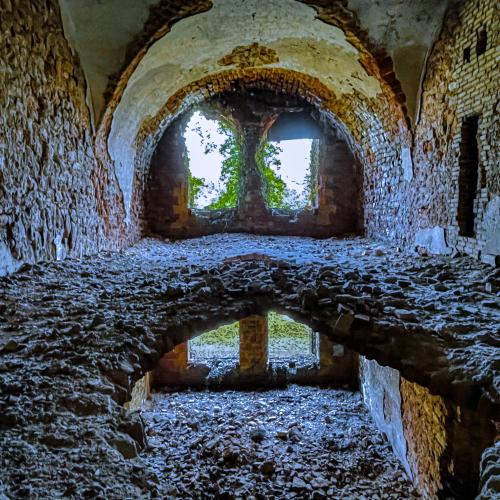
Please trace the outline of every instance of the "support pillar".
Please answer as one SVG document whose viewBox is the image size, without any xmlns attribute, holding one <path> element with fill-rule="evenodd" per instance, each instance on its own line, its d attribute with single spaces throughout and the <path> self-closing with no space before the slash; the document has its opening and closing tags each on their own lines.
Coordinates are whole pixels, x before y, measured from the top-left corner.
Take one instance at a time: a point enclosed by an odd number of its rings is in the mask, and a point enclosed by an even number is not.
<svg viewBox="0 0 500 500">
<path fill-rule="evenodd" d="M 239 322 L 240 345 L 240 372 L 253 374 L 266 372 L 268 359 L 268 327 L 267 316 L 253 315 L 244 319 Z"/>
<path fill-rule="evenodd" d="M 261 126 L 256 124 L 247 125 L 242 128 L 242 145 L 244 160 L 244 166 L 241 174 L 240 189 L 241 197 L 239 201 L 238 210 L 239 216 L 249 219 L 263 216 L 267 211 L 264 195 L 262 178 L 256 160 L 257 151 L 260 146 L 261 136 Z"/>
</svg>

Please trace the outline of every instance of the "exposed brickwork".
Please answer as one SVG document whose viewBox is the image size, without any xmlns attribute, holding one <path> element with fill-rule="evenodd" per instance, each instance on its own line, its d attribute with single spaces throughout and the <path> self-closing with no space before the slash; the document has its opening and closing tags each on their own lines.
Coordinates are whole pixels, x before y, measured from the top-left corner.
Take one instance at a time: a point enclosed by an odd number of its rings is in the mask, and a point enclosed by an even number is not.
<svg viewBox="0 0 500 500">
<path fill-rule="evenodd" d="M 259 43 L 254 43 L 247 46 L 238 46 L 229 54 L 223 57 L 218 63 L 222 66 L 236 65 L 240 68 L 249 67 L 255 67 L 273 63 L 279 62 L 279 58 L 275 50 L 258 44 Z"/>
<path fill-rule="evenodd" d="M 400 386 L 402 404 L 401 406 L 404 432 L 407 446 L 407 458 L 412 474 L 413 480 L 419 491 L 426 498 L 435 498 L 443 486 L 441 480 L 441 458 L 446 448 L 449 437 L 446 430 L 446 424 L 447 410 L 444 401 L 441 397 L 431 395 L 428 390 L 401 377 Z"/>
<path fill-rule="evenodd" d="M 360 232 L 362 224 L 361 168 L 344 139 L 335 130 L 327 129 L 319 147 L 317 204 L 314 210 L 309 209 L 294 213 L 266 209 L 263 197 L 259 171 L 254 159 L 256 148 L 261 139 L 258 128 L 252 129 L 245 128 L 242 132 L 244 139 L 243 144 L 246 155 L 244 175 L 237 209 L 218 210 L 213 212 L 190 210 L 188 206 L 188 174 L 184 158 L 187 153 L 182 135 L 191 113 L 187 112 L 169 127 L 160 141 L 153 156 L 147 181 L 145 215 L 141 217 L 140 225 L 144 230 L 169 237 L 188 237 L 219 232 L 259 232 L 269 234 L 290 234 L 323 237 Z M 249 145 L 250 136 L 253 142 Z"/>
<path fill-rule="evenodd" d="M 491 420 L 458 405 L 443 397 L 431 394 L 427 388 L 407 380 L 397 371 L 361 357 L 361 384 L 365 401 L 379 429 L 385 433 L 395 452 L 401 461 L 422 496 L 429 499 L 440 497 L 466 499 L 474 497 L 479 475 L 479 464 L 482 451 L 493 443 L 495 430 Z"/>
<path fill-rule="evenodd" d="M 492 253 L 496 243 L 491 240 L 500 226 L 500 177 L 498 148 L 494 146 L 500 139 L 500 130 L 498 118 L 498 54 L 499 20 L 496 0 L 470 0 L 459 12 L 452 12 L 448 15 L 440 37 L 435 45 L 428 64 L 426 77 L 423 86 L 422 106 L 415 139 L 415 175 L 413 183 L 414 188 L 409 194 L 411 210 L 408 214 L 411 219 L 409 234 L 414 233 L 420 228 L 439 225 L 447 229 L 449 243 L 458 249 L 476 257 L 482 252 Z M 479 129 L 477 137 L 479 150 L 479 174 L 477 183 L 473 188 L 476 193 L 473 210 L 475 214 L 474 237 L 459 236 L 458 215 L 460 150 L 462 124 L 465 119 L 474 115 L 479 116 Z M 478 57 L 476 50 L 479 33 L 484 29 L 487 33 L 486 51 Z M 469 54 L 470 63 L 466 61 L 466 50 Z"/>
<path fill-rule="evenodd" d="M 323 120 L 329 121 L 340 130 L 363 165 L 364 173 L 364 225 L 367 233 L 374 236 L 393 239 L 403 239 L 406 231 L 407 208 L 404 202 L 404 192 L 394 187 L 403 184 L 402 152 L 408 143 L 409 138 L 399 105 L 394 101 L 387 100 L 380 94 L 377 99 L 368 100 L 357 93 L 339 98 L 317 79 L 294 71 L 270 68 L 245 68 L 226 71 L 200 80 L 180 90 L 168 100 L 159 114 L 145 121 L 137 137 L 136 176 L 135 200 L 133 210 L 135 220 L 139 221 L 142 208 L 142 194 L 146 181 L 146 174 L 152 154 L 164 131 L 172 121 L 194 103 L 222 94 L 233 89 L 263 89 L 298 97 L 320 110 Z"/>
<path fill-rule="evenodd" d="M 28 2 L 3 0 L 0 4 L 1 17 L 0 58 L 4 66 L 0 76 L 0 127 L 3 137 L 0 146 L 0 274 L 11 271 L 24 262 L 58 259 L 68 256 L 77 257 L 113 246 L 109 237 L 119 236 L 118 226 L 119 212 L 116 208 L 116 189 L 108 174 L 103 172 L 94 157 L 88 110 L 85 104 L 85 83 L 77 59 L 71 52 L 63 35 L 58 3 L 53 0 Z"/>
<path fill-rule="evenodd" d="M 267 367 L 268 357 L 268 327 L 267 316 L 252 315 L 239 321 L 240 343 L 240 370 L 243 374 L 245 372 L 256 373 L 265 372 Z"/>
</svg>

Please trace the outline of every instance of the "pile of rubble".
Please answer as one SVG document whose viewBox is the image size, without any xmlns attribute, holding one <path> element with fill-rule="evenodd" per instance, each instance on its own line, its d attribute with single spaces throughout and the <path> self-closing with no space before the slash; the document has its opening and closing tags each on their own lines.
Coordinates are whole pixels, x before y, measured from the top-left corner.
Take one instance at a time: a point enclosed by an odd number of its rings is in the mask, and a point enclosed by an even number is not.
<svg viewBox="0 0 500 500">
<path fill-rule="evenodd" d="M 216 235 L 175 243 L 147 240 L 124 252 L 104 254 L 94 258 L 24 266 L 17 274 L 0 279 L 0 492 L 14 497 L 49 498 L 77 495 L 95 498 L 151 497 L 158 491 L 158 479 L 147 464 L 136 457 L 146 443 L 141 422 L 134 414 L 127 415 L 122 406 L 129 398 L 134 382 L 157 365 L 160 356 L 199 331 L 275 308 L 354 350 L 399 370 L 407 380 L 418 383 L 471 411 L 481 411 L 482 418 L 493 418 L 498 409 L 496 368 L 500 311 L 498 296 L 499 271 L 467 258 L 420 258 L 363 239 L 319 241 L 305 238 Z"/>
<path fill-rule="evenodd" d="M 358 393 L 340 390 L 292 386 L 287 389 L 252 392 L 227 391 L 221 392 L 181 392 L 154 395 L 153 403 L 142 414 L 146 422 L 149 447 L 143 456 L 145 460 L 161 479 L 160 493 L 179 498 L 316 498 L 397 499 L 418 497 L 389 446 L 375 429 Z"/>
</svg>

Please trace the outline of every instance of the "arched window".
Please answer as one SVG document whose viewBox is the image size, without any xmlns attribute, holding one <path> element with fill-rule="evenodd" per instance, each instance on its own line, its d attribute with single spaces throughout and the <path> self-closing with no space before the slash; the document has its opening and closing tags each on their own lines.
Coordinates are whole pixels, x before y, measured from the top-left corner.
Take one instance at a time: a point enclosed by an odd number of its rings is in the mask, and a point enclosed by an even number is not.
<svg viewBox="0 0 500 500">
<path fill-rule="evenodd" d="M 229 126 L 223 122 L 206 118 L 201 112 L 195 111 L 188 123 L 184 135 L 187 153 L 185 160 L 188 171 L 189 207 L 193 209 L 201 209 L 210 210 L 236 207 L 239 193 L 239 168 L 235 161 L 235 157 L 239 150 L 237 142 L 237 138 Z"/>
</svg>

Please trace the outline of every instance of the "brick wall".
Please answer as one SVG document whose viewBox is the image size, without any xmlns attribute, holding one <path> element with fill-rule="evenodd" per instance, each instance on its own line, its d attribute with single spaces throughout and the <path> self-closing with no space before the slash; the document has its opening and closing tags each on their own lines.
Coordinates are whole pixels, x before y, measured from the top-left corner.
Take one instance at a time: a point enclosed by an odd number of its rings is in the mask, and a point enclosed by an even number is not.
<svg viewBox="0 0 500 500">
<path fill-rule="evenodd" d="M 188 206 L 188 172 L 185 159 L 186 151 L 183 135 L 187 123 L 191 115 L 191 110 L 180 117 L 166 130 L 153 155 L 147 179 L 145 212 L 139 225 L 147 232 L 174 237 L 189 237 L 220 232 L 258 232 L 266 234 L 289 234 L 321 237 L 360 232 L 362 227 L 362 179 L 361 168 L 346 142 L 335 129 L 328 129 L 320 141 L 318 173 L 318 200 L 316 209 L 293 212 L 263 209 L 257 212 L 255 207 L 261 204 L 260 190 L 245 189 L 245 185 L 253 185 L 253 179 L 247 179 L 242 188 L 241 198 L 246 201 L 234 209 L 211 211 L 190 210 Z M 259 172 L 254 167 L 252 176 L 260 176 Z M 246 176 L 251 169 L 245 168 Z"/>
<path fill-rule="evenodd" d="M 491 256 L 500 254 L 500 162 L 497 144 L 500 138 L 498 119 L 498 87 L 499 29 L 498 6 L 496 0 L 470 0 L 458 11 L 450 12 L 428 62 L 426 77 L 424 81 L 420 117 L 416 128 L 414 157 L 415 165 L 414 189 L 409 195 L 411 224 L 410 232 L 416 233 L 419 229 L 439 226 L 445 229 L 449 244 L 470 255 L 492 261 Z M 473 227 L 474 236 L 460 236 L 458 222 L 460 182 L 468 182 L 460 173 L 461 154 L 460 149 L 464 120 L 472 116 L 479 117 L 477 138 L 479 158 L 478 175 L 472 188 L 476 196 L 473 205 L 475 219 Z M 484 53 L 478 55 L 476 50 L 480 34 L 485 29 L 487 37 Z"/>
<path fill-rule="evenodd" d="M 268 322 L 266 316 L 253 315 L 239 321 L 240 347 L 240 372 L 258 373 L 262 373 L 267 370 L 268 354 Z"/>
<path fill-rule="evenodd" d="M 361 357 L 361 384 L 364 400 L 377 426 L 386 436 L 397 456 L 420 493 L 425 498 L 435 498 L 440 497 L 466 499 L 474 497 L 478 489 L 480 459 L 483 450 L 492 445 L 495 438 L 495 426 L 490 419 L 482 417 L 479 411 L 460 407 L 438 396 L 433 395 L 424 387 L 406 380 L 397 371 Z"/>
<path fill-rule="evenodd" d="M 407 460 L 412 474 L 413 480 L 419 491 L 426 498 L 435 498 L 443 486 L 441 479 L 441 461 L 449 438 L 446 428 L 447 409 L 441 397 L 431 395 L 428 390 L 416 384 L 411 383 L 401 378 L 400 387 L 402 406 L 402 416 L 404 435 L 407 446 Z"/>
</svg>

